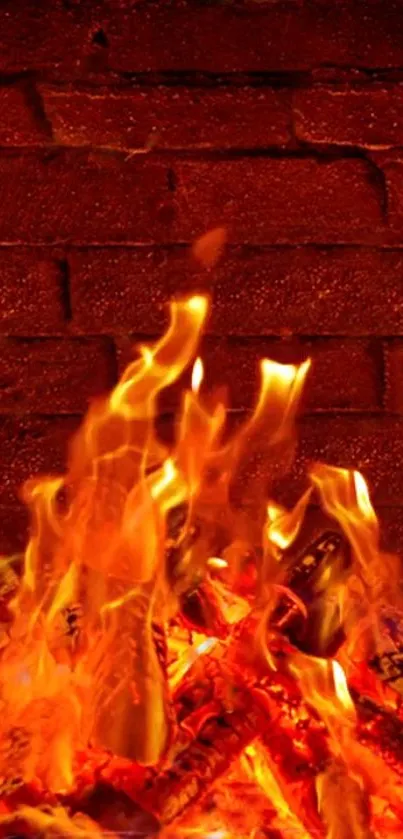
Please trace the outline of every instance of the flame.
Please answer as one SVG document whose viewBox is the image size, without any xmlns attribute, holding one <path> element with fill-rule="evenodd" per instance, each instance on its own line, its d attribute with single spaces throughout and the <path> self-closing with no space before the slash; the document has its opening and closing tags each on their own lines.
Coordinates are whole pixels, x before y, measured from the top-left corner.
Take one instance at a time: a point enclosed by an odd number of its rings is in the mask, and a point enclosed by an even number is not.
<svg viewBox="0 0 403 839">
<path fill-rule="evenodd" d="M 354 707 L 348 687 L 345 673 L 341 665 L 336 660 L 332 661 L 333 676 L 336 698 L 343 708 L 346 711 L 354 713 Z"/>
<path fill-rule="evenodd" d="M 290 512 L 281 506 L 271 501 L 267 506 L 268 524 L 267 533 L 268 539 L 271 543 L 282 551 L 287 550 L 295 540 L 300 529 L 306 509 L 311 498 L 311 489 L 308 489 Z"/>
<path fill-rule="evenodd" d="M 66 474 L 27 480 L 22 493 L 31 515 L 31 533 L 20 578 L 9 559 L 0 563 L 0 613 L 5 628 L 0 637 L 0 788 L 8 789 L 16 778 L 50 792 L 57 804 L 46 812 L 23 805 L 18 816 L 35 830 L 101 837 L 99 826 L 58 806 L 64 795 L 75 790 L 80 755 L 112 755 L 150 781 L 176 761 L 192 733 L 214 713 L 239 715 L 243 695 L 262 696 L 276 673 L 281 719 L 281 680 L 290 680 L 325 734 L 330 760 L 316 778 L 318 812 L 328 839 L 341 839 L 343 829 L 330 804 L 337 787 L 349 798 L 347 835 L 372 836 L 364 812 L 371 807 L 380 824 L 379 800 L 389 805 L 388 830 L 395 831 L 400 793 L 385 775 L 379 790 L 371 775 L 382 775 L 375 757 L 356 742 L 357 714 L 350 687 L 359 665 L 382 647 L 380 608 L 398 601 L 399 564 L 380 551 L 378 524 L 364 477 L 358 472 L 316 463 L 310 471 L 310 486 L 290 511 L 270 496 L 271 485 L 290 468 L 295 450 L 295 420 L 310 362 L 287 366 L 265 358 L 260 361 L 260 387 L 255 407 L 240 428 L 223 403 L 200 395 L 205 370 L 197 352 L 208 312 L 208 298 L 198 295 L 171 303 L 169 326 L 160 340 L 142 346 L 110 395 L 94 403 L 70 446 Z M 221 811 L 204 813 L 199 823 L 192 808 L 174 827 L 164 827 L 161 837 L 192 836 L 215 839 L 237 835 L 255 839 L 260 835 L 254 803 L 241 816 L 235 803 L 240 787 L 263 802 L 259 819 L 269 805 L 275 812 L 273 830 L 309 839 L 317 827 L 304 818 L 295 783 L 286 787 L 264 738 L 243 738 L 237 758 L 220 781 Z M 191 364 L 191 387 L 184 392 L 171 443 L 162 442 L 158 433 L 158 401 L 160 392 L 178 380 Z M 301 567 L 295 568 L 292 557 L 303 542 L 305 521 L 319 500 L 337 547 L 328 551 L 326 539 L 319 540 L 318 558 L 306 553 Z M 1 819 L 7 831 L 14 816 L 4 803 Z M 211 688 L 214 698 L 198 707 L 198 693 Z M 338 633 L 346 639 L 336 652 L 330 647 Z M 296 726 L 293 745 L 304 752 Z M 190 700 L 185 691 L 194 683 L 195 698 Z M 238 732 L 234 730 L 229 741 L 237 742 Z M 300 582 L 293 590 L 293 572 Z"/>
<path fill-rule="evenodd" d="M 242 764 L 247 774 L 261 787 L 268 799 L 275 804 L 277 815 L 276 821 L 273 828 L 276 824 L 284 830 L 284 835 L 294 836 L 298 839 L 310 839 L 310 835 L 305 829 L 299 818 L 295 814 L 289 805 L 268 761 L 267 754 L 260 742 L 256 741 L 246 748 L 242 757 Z"/>
<path fill-rule="evenodd" d="M 204 373 L 203 363 L 200 357 L 198 357 L 195 362 L 193 367 L 192 374 L 191 383 L 192 391 L 197 394 L 199 392 L 202 381 L 203 381 Z"/>
<path fill-rule="evenodd" d="M 207 565 L 212 568 L 217 569 L 221 569 L 226 568 L 228 567 L 228 563 L 225 559 L 218 557 L 210 557 L 207 561 Z"/>
</svg>

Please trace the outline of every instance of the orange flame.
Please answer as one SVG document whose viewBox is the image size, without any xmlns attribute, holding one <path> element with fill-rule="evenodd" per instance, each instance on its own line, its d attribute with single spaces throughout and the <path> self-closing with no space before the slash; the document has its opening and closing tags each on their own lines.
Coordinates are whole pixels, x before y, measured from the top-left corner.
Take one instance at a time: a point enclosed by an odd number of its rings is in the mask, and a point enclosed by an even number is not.
<svg viewBox="0 0 403 839">
<path fill-rule="evenodd" d="M 273 607 L 283 595 L 304 624 L 319 614 L 318 640 L 327 639 L 337 622 L 348 637 L 336 660 L 302 652 L 295 641 L 284 641 L 282 667 L 295 679 L 304 698 L 326 725 L 333 761 L 317 781 L 319 807 L 330 839 L 341 829 L 328 804 L 338 781 L 350 797 L 349 830 L 367 829 L 364 814 L 370 771 L 355 738 L 356 714 L 348 684 L 350 669 L 366 650 L 376 651 L 380 646 L 379 605 L 396 600 L 398 562 L 380 553 L 378 525 L 364 478 L 360 473 L 316 464 L 310 474 L 311 486 L 290 511 L 269 497 L 269 483 L 288 470 L 294 453 L 296 412 L 310 364 L 284 365 L 265 358 L 260 363 L 260 389 L 255 408 L 243 426 L 226 434 L 226 407 L 200 394 L 205 372 L 200 356 L 193 363 L 190 389 L 184 392 L 173 442 L 163 444 L 157 432 L 158 396 L 178 379 L 194 360 L 208 311 L 207 297 L 195 296 L 172 303 L 170 325 L 161 340 L 140 347 L 138 357 L 129 365 L 111 395 L 93 405 L 71 445 L 66 475 L 27 480 L 22 493 L 31 511 L 32 527 L 21 580 L 7 602 L 7 640 L 0 652 L 0 777 L 39 783 L 58 794 L 74 787 L 77 752 L 93 746 L 146 767 L 168 765 L 176 730 L 185 731 L 176 720 L 176 691 L 201 668 L 203 658 L 227 664 L 227 652 L 249 618 L 271 669 L 277 668 Z M 312 585 L 311 602 L 287 587 L 288 556 L 299 536 L 314 497 L 346 539 L 352 557 L 337 557 L 318 572 Z M 252 781 L 275 807 L 280 827 L 306 839 L 310 836 L 281 783 L 264 744 L 257 740 L 247 745 L 234 770 L 235 776 Z M 37 830 L 57 830 L 76 836 L 101 836 L 96 825 L 58 810 L 47 814 L 26 808 L 20 814 Z M 208 818 L 200 828 L 186 823 L 183 834 L 222 839 L 233 834 L 233 820 L 223 818 L 214 824 Z M 245 839 L 256 838 L 255 825 L 245 828 Z M 206 603 L 201 595 L 208 589 L 210 601 Z M 354 777 L 349 785 L 347 766 Z"/>
</svg>

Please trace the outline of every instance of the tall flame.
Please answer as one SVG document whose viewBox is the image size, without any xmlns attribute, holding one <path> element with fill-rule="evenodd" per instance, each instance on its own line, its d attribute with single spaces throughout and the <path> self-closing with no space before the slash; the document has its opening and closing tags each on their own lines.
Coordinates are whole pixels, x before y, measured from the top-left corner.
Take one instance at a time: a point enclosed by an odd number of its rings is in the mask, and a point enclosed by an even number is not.
<svg viewBox="0 0 403 839">
<path fill-rule="evenodd" d="M 310 363 L 283 365 L 266 358 L 260 361 L 260 388 L 255 407 L 239 428 L 237 413 L 227 414 L 224 403 L 205 394 L 203 363 L 197 353 L 208 310 L 208 298 L 198 295 L 172 303 L 169 328 L 160 340 L 142 346 L 110 395 L 94 403 L 70 446 L 66 475 L 29 479 L 22 492 L 31 513 L 31 537 L 25 553 L 21 581 L 14 572 L 5 610 L 6 642 L 0 652 L 0 779 L 37 783 L 59 795 L 74 788 L 77 757 L 82 749 L 129 759 L 136 766 L 168 767 L 183 747 L 182 741 L 217 707 L 215 700 L 189 714 L 191 720 L 176 719 L 179 692 L 207 658 L 223 668 L 217 681 L 226 713 L 231 713 L 240 689 L 225 678 L 232 665 L 245 690 L 252 684 L 253 697 L 266 688 L 275 669 L 280 683 L 292 680 L 306 704 L 326 727 L 330 760 L 316 780 L 317 800 L 327 839 L 372 835 L 366 812 L 373 764 L 355 740 L 357 716 L 349 685 L 355 665 L 381 645 L 379 607 L 397 599 L 398 561 L 380 552 L 378 524 L 364 477 L 358 472 L 317 464 L 310 471 L 310 486 L 291 511 L 269 497 L 270 483 L 289 469 L 295 450 L 295 419 Z M 236 771 L 256 783 L 261 793 L 275 803 L 278 819 L 294 834 L 308 839 L 310 833 L 261 741 L 244 742 Z M 303 534 L 304 521 L 318 500 L 338 537 L 344 533 L 349 555 L 334 550 L 329 561 L 316 568 L 309 590 L 305 584 L 316 556 L 304 556 L 301 591 L 293 590 L 286 574 L 296 571 L 290 556 Z M 158 435 L 158 401 L 161 391 L 176 382 L 193 362 L 190 388 L 185 390 L 170 444 Z M 34 828 L 100 836 L 97 827 L 57 809 L 52 814 L 25 807 L 22 814 Z M 233 835 L 233 823 L 223 818 L 183 833 L 218 839 Z M 344 826 L 336 816 L 330 800 L 343 789 L 350 802 Z M 330 652 L 335 627 L 345 642 Z M 248 839 L 256 837 L 255 826 L 244 831 Z M 309 646 L 309 631 L 314 632 L 315 649 Z M 256 665 L 255 677 L 250 676 L 250 660 Z M 387 792 L 396 809 L 396 792 Z M 0 566 L 9 571 L 10 560 Z M 234 646 L 240 659 L 234 662 Z"/>
</svg>

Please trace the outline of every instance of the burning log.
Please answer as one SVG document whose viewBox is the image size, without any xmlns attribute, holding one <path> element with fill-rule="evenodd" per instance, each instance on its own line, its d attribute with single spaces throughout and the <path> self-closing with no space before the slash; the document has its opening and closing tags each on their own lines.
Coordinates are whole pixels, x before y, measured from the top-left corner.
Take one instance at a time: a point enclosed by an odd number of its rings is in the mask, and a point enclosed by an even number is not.
<svg viewBox="0 0 403 839">
<path fill-rule="evenodd" d="M 162 823 L 170 823 L 187 807 L 207 791 L 209 785 L 224 773 L 264 726 L 264 718 L 259 708 L 255 706 L 249 694 L 245 693 L 243 697 L 244 708 L 231 714 L 224 712 L 215 718 L 207 721 L 200 731 L 198 736 L 189 747 L 179 754 L 167 770 L 151 775 L 146 781 L 140 795 L 137 799 L 159 818 Z"/>
<path fill-rule="evenodd" d="M 179 745 L 168 768 L 146 770 L 143 783 L 138 775 L 127 772 L 123 787 L 130 797 L 165 824 L 170 823 L 195 801 L 207 793 L 210 787 L 231 765 L 250 743 L 259 738 L 264 744 L 270 765 L 287 799 L 306 827 L 318 836 L 324 835 L 323 825 L 319 817 L 316 790 L 317 780 L 333 760 L 325 725 L 305 703 L 295 682 L 285 674 L 271 673 L 250 683 L 252 668 L 247 673 L 241 664 L 238 672 L 233 671 L 232 708 L 226 706 L 221 687 L 228 683 L 228 670 L 225 665 L 227 657 L 242 662 L 238 641 L 234 655 L 201 659 L 198 670 L 177 693 L 176 707 L 179 724 Z M 374 717 L 374 710 L 365 706 L 365 714 L 360 703 L 358 709 L 357 740 L 377 752 L 389 767 L 395 769 L 401 759 L 403 732 L 396 730 L 392 744 L 385 719 L 379 720 Z M 104 781 L 122 786 L 122 775 L 114 776 L 113 763 L 102 771 L 101 776 Z M 194 697 L 193 707 L 191 701 L 192 689 Z M 197 708 L 200 716 L 196 722 Z"/>
<path fill-rule="evenodd" d="M 161 639 L 157 650 L 155 625 L 153 627 L 153 592 L 151 586 L 142 585 L 137 592 L 135 602 L 124 603 L 119 609 L 119 621 L 115 621 L 114 635 L 116 639 L 113 658 L 106 662 L 108 669 L 103 674 L 101 666 L 100 692 L 97 697 L 97 713 L 94 721 L 93 736 L 94 742 L 122 757 L 135 757 L 138 763 L 146 765 L 156 763 L 167 745 L 169 733 L 170 715 L 169 701 L 164 670 L 161 664 Z M 118 635 L 122 638 L 119 644 Z"/>
</svg>

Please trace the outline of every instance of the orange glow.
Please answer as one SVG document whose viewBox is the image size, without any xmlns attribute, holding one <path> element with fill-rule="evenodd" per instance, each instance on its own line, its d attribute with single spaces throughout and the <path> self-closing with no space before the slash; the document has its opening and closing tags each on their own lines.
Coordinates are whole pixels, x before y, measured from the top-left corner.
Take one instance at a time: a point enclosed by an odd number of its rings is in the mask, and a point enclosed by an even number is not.
<svg viewBox="0 0 403 839">
<path fill-rule="evenodd" d="M 193 366 L 192 375 L 191 385 L 193 392 L 197 394 L 199 392 L 201 384 L 203 380 L 204 374 L 203 363 L 200 357 L 198 357 L 195 362 Z"/>
<path fill-rule="evenodd" d="M 305 512 L 311 497 L 311 490 L 309 489 L 301 498 L 290 512 L 272 502 L 269 503 L 267 509 L 269 523 L 267 531 L 268 538 L 271 543 L 282 551 L 287 550 L 297 537 L 300 528 L 304 517 Z"/>
<path fill-rule="evenodd" d="M 309 474 L 310 485 L 290 510 L 272 496 L 277 480 L 288 475 L 296 447 L 295 421 L 310 363 L 286 365 L 265 358 L 260 361 L 260 387 L 255 406 L 241 426 L 238 414 L 208 393 L 198 349 L 209 308 L 207 297 L 197 295 L 171 303 L 169 326 L 161 339 L 141 346 L 110 395 L 95 402 L 70 445 L 65 475 L 28 479 L 22 493 L 31 515 L 31 533 L 20 571 L 16 558 L 0 559 L 0 791 L 0 838 L 12 829 L 15 815 L 36 832 L 102 839 L 101 826 L 63 803 L 105 777 L 161 821 L 161 838 L 262 839 L 261 827 L 298 839 L 395 836 L 403 822 L 400 785 L 393 768 L 357 735 L 360 723 L 356 692 L 386 704 L 386 689 L 380 689 L 367 661 L 384 650 L 380 612 L 399 605 L 400 565 L 380 550 L 378 524 L 364 477 L 358 472 L 315 463 Z M 188 370 L 192 385 L 184 391 L 175 424 L 160 438 L 159 396 Z M 33 807 L 22 798 L 19 808 L 8 795 L 16 778 L 21 789 L 40 790 L 50 807 Z M 201 242 L 194 256 L 208 266 L 223 243 L 222 232 Z M 332 801 L 342 804 L 348 801 L 344 826 Z M 387 708 L 401 714 L 396 698 Z M 378 719 L 363 731 L 369 738 Z M 172 799 L 163 799 L 172 782 Z M 159 796 L 151 801 L 155 783 Z"/>
<path fill-rule="evenodd" d="M 210 567 L 216 569 L 221 569 L 226 568 L 228 567 L 228 563 L 225 559 L 218 557 L 212 557 L 208 559 L 207 564 Z"/>
</svg>

